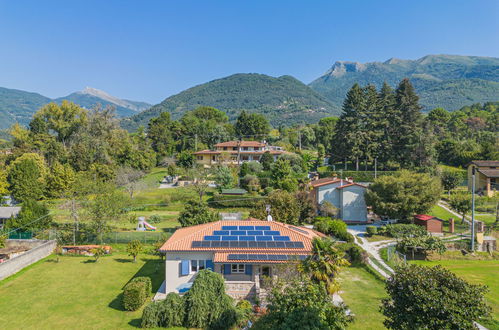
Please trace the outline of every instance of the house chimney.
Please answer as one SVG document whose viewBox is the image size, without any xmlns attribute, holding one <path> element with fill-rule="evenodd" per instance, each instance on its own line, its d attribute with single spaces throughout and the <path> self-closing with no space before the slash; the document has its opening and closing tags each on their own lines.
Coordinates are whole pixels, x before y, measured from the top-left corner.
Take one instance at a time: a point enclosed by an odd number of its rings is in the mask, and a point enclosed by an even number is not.
<svg viewBox="0 0 499 330">
<path fill-rule="evenodd" d="M 348 177 L 347 180 L 348 182 L 353 183 L 353 177 Z"/>
</svg>

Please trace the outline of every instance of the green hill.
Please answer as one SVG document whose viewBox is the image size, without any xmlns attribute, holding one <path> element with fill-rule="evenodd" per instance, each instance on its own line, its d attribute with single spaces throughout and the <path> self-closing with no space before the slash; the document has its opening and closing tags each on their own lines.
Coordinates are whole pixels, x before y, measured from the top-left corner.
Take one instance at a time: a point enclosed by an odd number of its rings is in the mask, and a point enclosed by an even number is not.
<svg viewBox="0 0 499 330">
<path fill-rule="evenodd" d="M 314 122 L 325 116 L 335 115 L 339 113 L 328 100 L 298 80 L 290 76 L 273 77 L 261 74 L 235 74 L 230 76 L 212 81 L 193 87 L 166 99 L 162 102 L 143 112 L 123 120 L 122 125 L 128 129 L 134 129 L 141 125 L 147 125 L 150 118 L 158 116 L 160 112 L 169 111 L 174 119 L 181 117 L 186 111 L 191 110 L 199 106 L 211 106 L 226 112 L 231 120 L 235 119 L 242 110 L 264 114 L 275 127 L 281 124 L 306 123 Z"/>
<path fill-rule="evenodd" d="M 64 100 L 69 100 L 85 108 L 89 109 L 99 103 L 103 106 L 111 105 L 116 108 L 116 112 L 119 117 L 131 116 L 152 106 L 148 103 L 125 100 L 114 97 L 104 92 L 91 88 L 87 88 L 82 91 L 73 93 L 65 97 L 54 99 L 49 98 L 39 94 L 20 90 L 4 88 L 0 87 L 0 130 L 9 128 L 13 124 L 17 122 L 23 125 L 28 125 L 34 113 L 41 107 L 51 102 L 55 102 L 60 103 Z"/>
<path fill-rule="evenodd" d="M 395 87 L 404 78 L 410 78 L 421 98 L 420 103 L 424 106 L 424 111 L 428 111 L 436 107 L 443 107 L 449 110 L 456 110 L 466 105 L 499 100 L 499 58 L 468 56 L 440 55 L 429 55 L 417 60 L 404 60 L 392 58 L 385 62 L 378 62 L 364 63 L 340 61 L 335 63 L 330 70 L 308 85 L 313 89 L 327 98 L 333 103 L 336 109 L 340 109 L 344 98 L 350 87 L 356 82 L 362 85 L 373 84 L 379 87 L 385 81 Z"/>
</svg>

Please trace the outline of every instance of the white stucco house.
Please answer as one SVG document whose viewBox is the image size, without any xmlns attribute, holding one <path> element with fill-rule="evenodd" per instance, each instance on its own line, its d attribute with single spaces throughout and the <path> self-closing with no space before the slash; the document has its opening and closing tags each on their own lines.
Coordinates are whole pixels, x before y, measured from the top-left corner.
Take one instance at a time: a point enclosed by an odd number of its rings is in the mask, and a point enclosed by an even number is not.
<svg viewBox="0 0 499 330">
<path fill-rule="evenodd" d="M 168 293 L 173 292 L 181 294 L 189 290 L 196 276 L 197 272 L 203 269 L 209 269 L 222 275 L 225 280 L 227 294 L 238 299 L 249 299 L 262 294 L 260 283 L 263 276 L 276 276 L 278 272 L 276 265 L 285 263 L 296 262 L 304 259 L 312 252 L 312 240 L 316 237 L 321 237 L 325 235 L 308 228 L 295 226 L 273 221 L 263 221 L 251 218 L 247 220 L 224 220 L 178 229 L 164 244 L 159 251 L 165 255 L 165 281 L 156 295 L 155 300 L 163 299 Z"/>
<path fill-rule="evenodd" d="M 328 177 L 311 181 L 310 186 L 310 194 L 313 200 L 319 205 L 326 201 L 339 209 L 340 213 L 340 218 L 344 221 L 350 223 L 363 223 L 368 221 L 368 216 L 367 206 L 364 197 L 367 186 L 353 182 L 353 179 L 339 179 L 335 177 Z"/>
</svg>

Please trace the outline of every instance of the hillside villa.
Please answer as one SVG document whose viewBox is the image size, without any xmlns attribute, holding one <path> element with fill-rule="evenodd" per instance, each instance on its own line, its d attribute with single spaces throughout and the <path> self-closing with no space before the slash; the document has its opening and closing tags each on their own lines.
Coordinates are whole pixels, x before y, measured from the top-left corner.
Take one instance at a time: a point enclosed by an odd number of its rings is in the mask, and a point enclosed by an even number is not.
<svg viewBox="0 0 499 330">
<path fill-rule="evenodd" d="M 312 252 L 312 240 L 316 237 L 323 237 L 324 235 L 311 229 L 286 224 L 272 221 L 263 221 L 251 218 L 246 220 L 232 221 L 228 220 L 214 222 L 178 229 L 164 244 L 159 251 L 165 255 L 165 281 L 156 295 L 155 300 L 162 299 L 170 292 L 183 293 L 189 290 L 198 271 L 205 269 L 209 269 L 222 275 L 225 280 L 227 294 L 235 298 L 245 298 L 260 297 L 265 292 L 260 286 L 263 276 L 278 276 L 277 265 L 305 259 Z"/>
<path fill-rule="evenodd" d="M 367 206 L 364 197 L 367 187 L 361 184 L 354 182 L 352 178 L 344 179 L 340 179 L 336 177 L 326 177 L 328 178 L 316 179 L 310 182 L 310 195 L 316 204 L 318 206 L 327 201 L 337 208 L 339 209 L 339 218 L 348 223 L 363 223 L 367 222 L 368 218 Z"/>
<path fill-rule="evenodd" d="M 471 191 L 472 189 L 472 169 L 475 168 L 476 169 L 475 176 L 475 193 L 482 194 L 489 197 L 493 197 L 497 190 L 497 178 L 499 178 L 499 161 L 483 160 L 475 160 L 468 164 L 467 174 L 468 182 L 468 190 Z"/>
<path fill-rule="evenodd" d="M 238 165 L 244 162 L 254 161 L 259 162 L 261 157 L 264 153 L 269 152 L 273 157 L 275 162 L 279 156 L 285 152 L 282 147 L 268 145 L 266 141 L 261 142 L 255 141 L 229 141 L 215 144 L 214 149 L 208 149 L 200 151 L 194 153 L 197 163 L 206 167 L 209 167 L 215 164 L 236 164 Z"/>
</svg>

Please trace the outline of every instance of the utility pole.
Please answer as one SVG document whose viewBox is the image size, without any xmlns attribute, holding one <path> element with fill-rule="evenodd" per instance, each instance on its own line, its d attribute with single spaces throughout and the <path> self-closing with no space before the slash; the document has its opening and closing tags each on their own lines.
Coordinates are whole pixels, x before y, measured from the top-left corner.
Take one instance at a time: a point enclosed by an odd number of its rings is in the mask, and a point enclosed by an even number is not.
<svg viewBox="0 0 499 330">
<path fill-rule="evenodd" d="M 300 152 L 302 148 L 301 137 L 301 132 L 302 131 L 298 130 L 299 138 L 299 148 Z"/>
<path fill-rule="evenodd" d="M 471 249 L 472 253 L 474 252 L 475 244 L 475 168 L 473 165 L 472 172 L 472 209 L 471 236 Z"/>
</svg>

